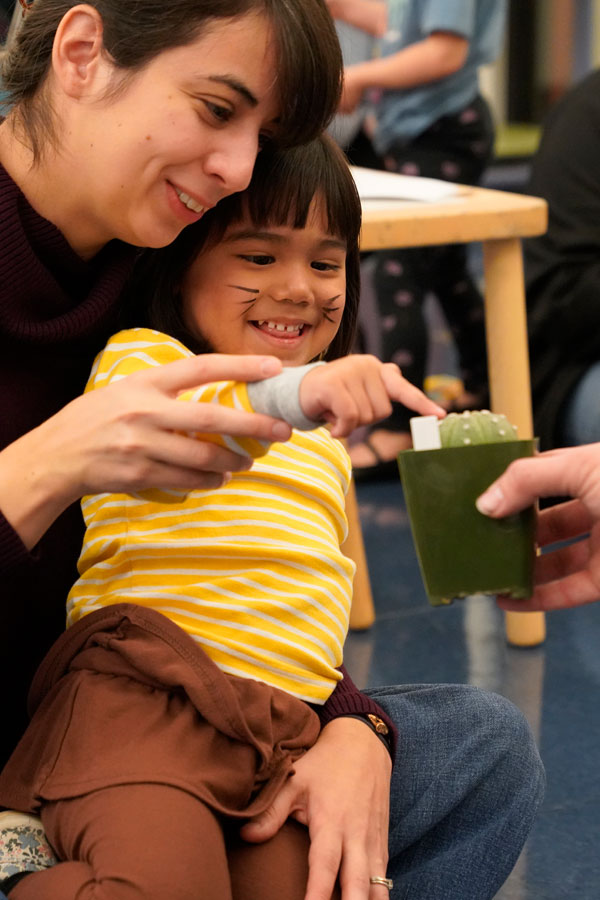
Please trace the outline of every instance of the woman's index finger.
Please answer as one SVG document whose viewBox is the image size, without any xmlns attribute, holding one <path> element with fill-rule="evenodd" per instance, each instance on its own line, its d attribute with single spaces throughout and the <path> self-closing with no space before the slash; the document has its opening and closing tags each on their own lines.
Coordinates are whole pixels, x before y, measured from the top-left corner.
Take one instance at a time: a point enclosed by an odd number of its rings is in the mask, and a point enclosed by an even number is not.
<svg viewBox="0 0 600 900">
<path fill-rule="evenodd" d="M 250 356 L 218 354 L 204 354 L 169 363 L 153 371 L 153 379 L 156 385 L 161 387 L 165 392 L 173 394 L 205 384 L 217 381 L 234 381 L 249 382 L 261 380 L 279 374 L 282 368 L 281 362 L 274 357 L 266 356 Z"/>
</svg>

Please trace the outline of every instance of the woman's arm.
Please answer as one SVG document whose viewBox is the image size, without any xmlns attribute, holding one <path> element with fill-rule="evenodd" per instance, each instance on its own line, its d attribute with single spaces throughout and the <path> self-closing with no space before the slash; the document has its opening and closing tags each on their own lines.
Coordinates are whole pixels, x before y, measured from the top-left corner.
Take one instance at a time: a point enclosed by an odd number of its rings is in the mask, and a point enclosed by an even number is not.
<svg viewBox="0 0 600 900">
<path fill-rule="evenodd" d="M 282 364 L 274 358 L 212 355 L 190 358 L 134 374 L 128 378 L 75 399 L 51 418 L 4 449 L 0 454 L 0 509 L 26 548 L 31 549 L 63 510 L 85 494 L 109 491 L 126 492 L 155 487 L 183 490 L 218 487 L 226 473 L 249 467 L 249 458 L 219 446 L 186 436 L 200 432 L 249 436 L 268 441 L 287 439 L 292 431 L 287 424 L 263 415 L 206 404 L 189 404 L 176 401 L 177 394 L 205 382 L 221 380 L 253 381 L 279 373 Z"/>
</svg>

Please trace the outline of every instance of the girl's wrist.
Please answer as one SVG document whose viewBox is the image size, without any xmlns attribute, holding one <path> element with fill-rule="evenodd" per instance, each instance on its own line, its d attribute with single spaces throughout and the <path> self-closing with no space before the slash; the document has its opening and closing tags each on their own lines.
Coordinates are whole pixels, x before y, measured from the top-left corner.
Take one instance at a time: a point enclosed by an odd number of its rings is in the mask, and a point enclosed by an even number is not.
<svg viewBox="0 0 600 900">
<path fill-rule="evenodd" d="M 247 388 L 248 396 L 253 409 L 258 412 L 282 419 L 295 428 L 302 430 L 311 430 L 319 426 L 323 422 L 312 419 L 306 407 L 302 393 L 302 384 L 305 378 L 314 368 L 324 366 L 325 362 L 314 362 L 303 366 L 287 367 L 280 374 L 262 381 L 248 383 Z"/>
</svg>

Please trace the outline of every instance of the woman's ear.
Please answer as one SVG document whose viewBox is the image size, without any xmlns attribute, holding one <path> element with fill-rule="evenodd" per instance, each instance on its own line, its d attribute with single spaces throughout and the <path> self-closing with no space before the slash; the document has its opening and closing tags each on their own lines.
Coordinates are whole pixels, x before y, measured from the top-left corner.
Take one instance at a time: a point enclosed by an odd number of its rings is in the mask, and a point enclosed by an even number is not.
<svg viewBox="0 0 600 900">
<path fill-rule="evenodd" d="M 86 4 L 80 4 L 71 8 L 64 16 L 58 26 L 54 40 L 52 58 L 53 74 L 67 96 L 78 98 L 90 92 L 102 63 L 103 39 L 103 19 L 95 8 Z"/>
</svg>

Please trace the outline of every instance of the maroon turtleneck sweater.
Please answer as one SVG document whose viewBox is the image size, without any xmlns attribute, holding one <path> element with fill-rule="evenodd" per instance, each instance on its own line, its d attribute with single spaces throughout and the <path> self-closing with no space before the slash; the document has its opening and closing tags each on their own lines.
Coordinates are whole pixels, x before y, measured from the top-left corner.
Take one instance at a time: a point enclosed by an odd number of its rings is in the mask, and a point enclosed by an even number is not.
<svg viewBox="0 0 600 900">
<path fill-rule="evenodd" d="M 91 262 L 80 260 L 55 226 L 38 215 L 4 169 L 0 166 L 0 448 L 5 446 L 45 420 L 83 391 L 95 355 L 115 328 L 119 297 L 131 269 L 135 249 L 114 240 Z M 33 674 L 43 655 L 65 626 L 65 598 L 76 576 L 76 564 L 83 534 L 83 525 L 78 502 L 64 512 L 30 554 L 0 512 L 0 682 L 3 701 L 3 723 L 0 733 L 0 765 L 13 748 L 26 723 L 25 696 Z"/>
<path fill-rule="evenodd" d="M 34 211 L 18 187 L 0 165 L 0 449 L 44 421 L 84 390 L 94 357 L 117 327 L 119 298 L 134 260 L 136 249 L 115 240 L 109 244 L 90 262 L 84 262 L 75 254 L 57 228 Z M 64 512 L 30 553 L 0 512 L 0 689 L 4 701 L 0 736 L 0 769 L 14 748 L 27 723 L 26 697 L 33 674 L 48 649 L 64 629 L 66 596 L 77 577 L 76 565 L 84 532 L 79 502 Z M 325 706 L 318 710 L 323 724 L 340 715 L 374 713 L 383 717 L 396 739 L 392 723 L 372 700 L 358 691 L 347 674 Z"/>
</svg>

